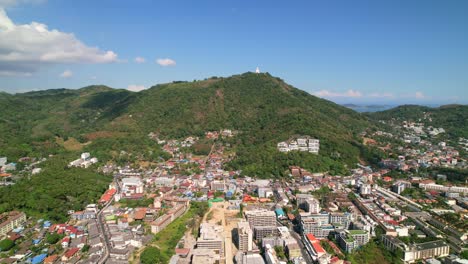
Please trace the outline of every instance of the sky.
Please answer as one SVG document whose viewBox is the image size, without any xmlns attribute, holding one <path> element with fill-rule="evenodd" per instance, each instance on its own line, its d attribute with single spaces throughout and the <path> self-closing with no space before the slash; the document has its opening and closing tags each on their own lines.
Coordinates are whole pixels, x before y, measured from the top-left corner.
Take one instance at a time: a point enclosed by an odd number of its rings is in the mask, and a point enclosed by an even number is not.
<svg viewBox="0 0 468 264">
<path fill-rule="evenodd" d="M 33 0 L 0 0 L 0 91 L 11 93 L 57 88 L 79 88 L 94 84 L 100 84 L 137 91 L 162 83 L 178 80 L 198 80 L 216 76 L 228 76 L 249 71 L 255 71 L 256 67 L 314 95 L 340 103 L 375 104 L 427 104 L 468 103 L 468 0 L 438 1 L 427 0 L 361 1 L 336 0 L 324 1 L 242 1 L 203 1 L 126 1 L 104 0 L 97 1 Z"/>
</svg>

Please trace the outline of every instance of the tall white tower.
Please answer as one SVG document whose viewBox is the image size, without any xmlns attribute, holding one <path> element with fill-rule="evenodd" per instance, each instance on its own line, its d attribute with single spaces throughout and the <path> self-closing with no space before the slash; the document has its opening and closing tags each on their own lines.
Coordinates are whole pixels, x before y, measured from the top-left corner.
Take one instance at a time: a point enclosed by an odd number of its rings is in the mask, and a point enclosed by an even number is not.
<svg viewBox="0 0 468 264">
<path fill-rule="evenodd" d="M 259 67 L 257 67 L 255 72 L 258 74 L 260 73 Z"/>
</svg>

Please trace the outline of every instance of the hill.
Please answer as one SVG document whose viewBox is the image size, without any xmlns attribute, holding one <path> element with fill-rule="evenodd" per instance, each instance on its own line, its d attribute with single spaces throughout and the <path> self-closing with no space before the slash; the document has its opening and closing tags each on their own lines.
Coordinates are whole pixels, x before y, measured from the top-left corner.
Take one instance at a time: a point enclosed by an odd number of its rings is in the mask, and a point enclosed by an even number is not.
<svg viewBox="0 0 468 264">
<path fill-rule="evenodd" d="M 370 125 L 366 117 L 351 110 L 323 99 L 318 98 L 287 84 L 283 81 L 268 74 L 246 73 L 225 78 L 215 77 L 201 81 L 168 83 L 154 86 L 138 93 L 101 86 L 91 86 L 76 90 L 60 89 L 10 95 L 1 93 L 0 101 L 4 106 L 0 111 L 0 132 L 5 136 L 0 139 L 0 154 L 16 158 L 29 155 L 44 155 L 57 152 L 67 146 L 63 141 L 73 138 L 75 150 L 80 148 L 80 143 L 90 143 L 83 148 L 92 151 L 99 151 L 103 156 L 111 150 L 124 150 L 128 147 L 138 150 L 148 150 L 147 134 L 154 131 L 164 138 L 179 138 L 191 135 L 203 136 L 205 131 L 227 128 L 240 131 L 239 136 L 229 142 L 234 146 L 237 156 L 229 165 L 232 169 L 243 169 L 245 173 L 267 177 L 283 175 L 289 165 L 299 165 L 314 171 L 331 171 L 335 173 L 346 173 L 344 164 L 352 165 L 358 161 L 362 148 L 357 135 Z M 277 143 L 297 134 L 311 136 L 321 140 L 321 148 L 318 156 L 306 153 L 281 154 L 276 149 Z M 56 136 L 64 140 L 57 142 Z"/>
<path fill-rule="evenodd" d="M 399 121 L 404 121 L 402 120 L 424 123 L 426 126 L 441 127 L 445 129 L 449 135 L 456 139 L 460 137 L 468 138 L 468 105 L 459 105 L 453 104 L 432 108 L 432 107 L 413 105 L 407 105 L 399 106 L 385 111 L 370 113 L 366 113 L 370 118 L 376 120 L 384 120 L 388 121 L 392 120 Z"/>
</svg>

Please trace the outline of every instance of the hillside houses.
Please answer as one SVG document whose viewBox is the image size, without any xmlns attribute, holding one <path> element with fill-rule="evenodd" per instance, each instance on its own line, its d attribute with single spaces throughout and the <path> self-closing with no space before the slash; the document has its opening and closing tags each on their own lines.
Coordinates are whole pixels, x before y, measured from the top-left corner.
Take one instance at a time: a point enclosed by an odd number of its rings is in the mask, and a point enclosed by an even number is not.
<svg viewBox="0 0 468 264">
<path fill-rule="evenodd" d="M 305 137 L 297 137 L 295 140 L 294 138 L 284 142 L 279 142 L 277 145 L 278 150 L 281 152 L 299 151 L 312 153 L 314 154 L 318 154 L 320 146 L 320 142 L 318 139 L 314 139 L 307 136 L 303 136 Z"/>
<path fill-rule="evenodd" d="M 91 154 L 87 152 L 81 154 L 80 158 L 69 163 L 68 167 L 76 167 L 87 168 L 92 165 L 98 162 L 98 159 L 95 157 L 91 158 L 90 155 Z"/>
</svg>

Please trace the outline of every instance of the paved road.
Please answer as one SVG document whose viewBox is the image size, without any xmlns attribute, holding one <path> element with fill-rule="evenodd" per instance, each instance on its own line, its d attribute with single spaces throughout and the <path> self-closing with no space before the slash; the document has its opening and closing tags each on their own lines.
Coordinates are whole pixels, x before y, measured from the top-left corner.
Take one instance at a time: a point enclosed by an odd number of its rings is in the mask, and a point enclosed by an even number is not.
<svg viewBox="0 0 468 264">
<path fill-rule="evenodd" d="M 101 256 L 101 258 L 98 262 L 98 264 L 102 264 L 106 262 L 110 254 L 110 243 L 106 230 L 104 223 L 104 219 L 102 215 L 102 212 L 108 208 L 108 206 L 112 203 L 113 197 L 112 197 L 108 203 L 98 212 L 97 216 L 98 228 L 100 233 L 100 237 L 104 240 L 105 252 L 105 254 Z"/>
</svg>

